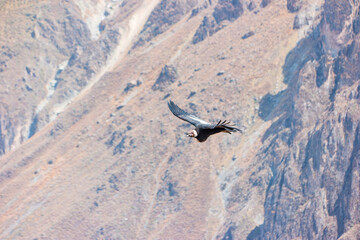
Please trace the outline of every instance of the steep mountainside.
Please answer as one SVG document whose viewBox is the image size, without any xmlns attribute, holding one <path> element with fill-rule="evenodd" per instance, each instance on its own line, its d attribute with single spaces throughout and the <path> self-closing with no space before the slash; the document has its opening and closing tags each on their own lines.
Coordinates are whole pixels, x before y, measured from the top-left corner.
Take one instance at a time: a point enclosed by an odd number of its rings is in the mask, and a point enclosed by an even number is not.
<svg viewBox="0 0 360 240">
<path fill-rule="evenodd" d="M 349 0 L 169 0 L 129 1 L 115 0 L 99 1 L 95 0 L 5 1 L 0 2 L 0 239 L 360 239 L 360 233 L 360 59 L 360 2 Z M 170 99 L 186 110 L 208 121 L 230 120 L 243 130 L 243 134 L 216 134 L 202 144 L 184 135 L 193 127 L 170 114 L 166 104 Z"/>
</svg>

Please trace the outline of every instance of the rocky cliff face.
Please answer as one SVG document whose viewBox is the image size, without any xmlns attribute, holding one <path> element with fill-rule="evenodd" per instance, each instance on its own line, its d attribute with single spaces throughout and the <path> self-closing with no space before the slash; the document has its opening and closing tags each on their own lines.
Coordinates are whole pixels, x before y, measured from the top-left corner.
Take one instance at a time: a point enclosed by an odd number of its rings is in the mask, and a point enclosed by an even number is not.
<svg viewBox="0 0 360 240">
<path fill-rule="evenodd" d="M 80 1 L 1 1 L 0 27 L 1 51 L 0 62 L 0 239 L 290 239 L 358 239 L 360 235 L 360 178 L 360 121 L 359 48 L 360 4 L 356 1 L 259 0 L 243 1 L 101 1 L 84 0 Z M 243 134 L 217 134 L 201 144 L 184 136 L 193 126 L 174 117 L 166 107 L 170 98 L 183 108 L 209 121 L 230 120 L 243 130 Z"/>
<path fill-rule="evenodd" d="M 267 95 L 262 99 L 260 116 L 265 120 L 276 119 L 268 129 L 262 139 L 263 145 L 260 155 L 272 170 L 266 189 L 264 223 L 256 230 L 258 235 L 254 238 L 277 239 L 284 239 L 300 237 L 304 239 L 355 239 L 359 237 L 359 217 L 357 209 L 359 205 L 359 132 L 359 120 L 358 113 L 359 101 L 356 97 L 359 89 L 358 73 L 359 60 L 358 55 L 359 43 L 353 28 L 353 24 L 359 16 L 358 5 L 351 5 L 350 2 L 325 1 L 323 17 L 318 25 L 308 37 L 299 41 L 297 45 L 288 55 L 284 65 L 284 80 L 289 87 L 276 95 Z"/>
<path fill-rule="evenodd" d="M 121 24 L 111 22 L 113 11 L 115 3 L 104 6 L 95 5 L 88 8 L 80 9 L 75 5 L 65 1 L 59 8 L 59 2 L 36 4 L 33 0 L 24 5 L 8 2 L 2 7 L 2 36 L 1 85 L 3 90 L 1 103 L 4 110 L 1 115 L 6 117 L 2 117 L 3 126 L 1 130 L 2 142 L 0 152 L 5 153 L 18 146 L 33 135 L 50 121 L 55 118 L 56 114 L 84 89 L 97 79 L 116 58 L 118 42 L 120 36 Z M 118 16 L 121 20 L 132 12 L 136 4 L 134 1 L 133 7 L 123 3 L 122 8 L 123 14 Z M 92 21 L 98 21 L 98 25 L 93 26 Z M 82 0 L 78 3 L 81 8 Z M 97 32 L 103 32 L 100 36 Z"/>
</svg>

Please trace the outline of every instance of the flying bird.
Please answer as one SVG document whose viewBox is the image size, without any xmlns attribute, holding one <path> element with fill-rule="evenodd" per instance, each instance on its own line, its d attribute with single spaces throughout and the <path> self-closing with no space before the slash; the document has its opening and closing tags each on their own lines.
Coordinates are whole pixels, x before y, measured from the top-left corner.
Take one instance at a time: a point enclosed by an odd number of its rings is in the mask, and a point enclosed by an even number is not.
<svg viewBox="0 0 360 240">
<path fill-rule="evenodd" d="M 212 124 L 207 122 L 195 116 L 188 113 L 179 107 L 172 101 L 171 100 L 168 102 L 168 106 L 171 112 L 177 117 L 181 119 L 190 123 L 195 126 L 195 129 L 185 135 L 189 136 L 187 137 L 192 137 L 196 138 L 199 142 L 204 142 L 211 135 L 221 132 L 225 132 L 230 134 L 233 132 L 237 132 L 237 131 L 241 132 L 241 130 L 235 127 L 228 121 L 221 121 L 221 119 L 218 123 Z"/>
</svg>

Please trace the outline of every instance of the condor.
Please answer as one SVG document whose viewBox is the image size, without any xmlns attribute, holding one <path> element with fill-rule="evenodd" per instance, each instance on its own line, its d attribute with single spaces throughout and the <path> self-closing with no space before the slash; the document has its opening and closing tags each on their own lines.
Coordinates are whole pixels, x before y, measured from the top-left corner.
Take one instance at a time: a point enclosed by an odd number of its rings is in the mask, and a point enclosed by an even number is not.
<svg viewBox="0 0 360 240">
<path fill-rule="evenodd" d="M 227 121 L 221 121 L 221 120 L 216 124 L 212 124 L 205 121 L 197 117 L 186 112 L 180 108 L 173 102 L 171 100 L 168 102 L 168 106 L 171 112 L 177 117 L 181 119 L 190 123 L 195 126 L 195 129 L 185 135 L 189 136 L 187 137 L 192 137 L 196 138 L 199 142 L 204 142 L 210 136 L 217 133 L 221 132 L 225 132 L 230 134 L 233 132 L 237 132 L 237 131 L 241 132 L 241 130 L 235 127 L 234 126 L 234 125 Z"/>
</svg>

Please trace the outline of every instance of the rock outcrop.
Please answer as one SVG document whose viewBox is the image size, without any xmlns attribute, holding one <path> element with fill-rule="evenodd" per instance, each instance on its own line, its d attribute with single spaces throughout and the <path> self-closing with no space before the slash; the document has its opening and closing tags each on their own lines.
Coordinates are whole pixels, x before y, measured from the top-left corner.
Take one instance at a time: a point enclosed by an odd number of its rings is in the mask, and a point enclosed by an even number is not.
<svg viewBox="0 0 360 240">
<path fill-rule="evenodd" d="M 290 12 L 295 13 L 293 12 L 298 12 L 302 6 L 303 3 L 302 0 L 287 0 L 287 7 Z"/>
<path fill-rule="evenodd" d="M 229 21 L 232 22 L 239 18 L 243 13 L 243 5 L 240 0 L 219 0 L 211 16 L 205 16 L 201 24 L 197 30 L 193 38 L 193 44 L 203 41 L 206 37 L 212 35 L 224 27 L 225 25 L 221 24 L 225 21 Z"/>
<path fill-rule="evenodd" d="M 172 66 L 166 65 L 162 68 L 162 69 L 160 73 L 153 86 L 152 85 L 152 90 L 156 91 L 157 90 L 162 90 L 167 86 L 175 82 L 178 78 L 178 76 L 176 68 Z"/>
</svg>

